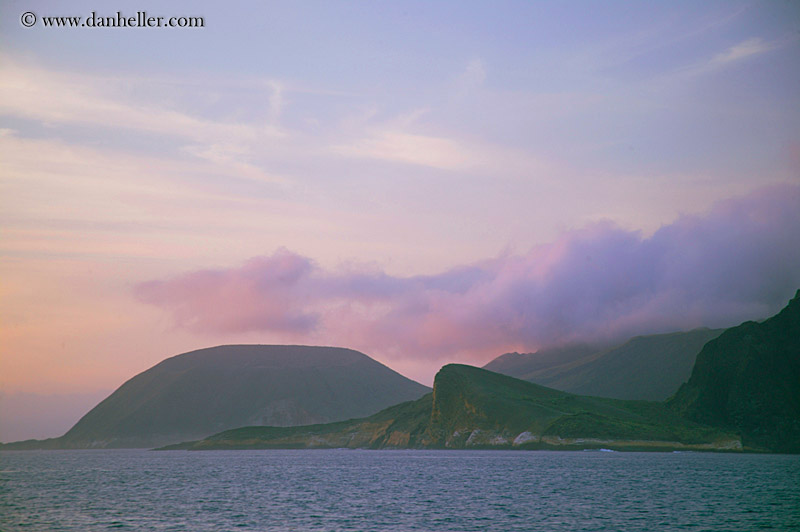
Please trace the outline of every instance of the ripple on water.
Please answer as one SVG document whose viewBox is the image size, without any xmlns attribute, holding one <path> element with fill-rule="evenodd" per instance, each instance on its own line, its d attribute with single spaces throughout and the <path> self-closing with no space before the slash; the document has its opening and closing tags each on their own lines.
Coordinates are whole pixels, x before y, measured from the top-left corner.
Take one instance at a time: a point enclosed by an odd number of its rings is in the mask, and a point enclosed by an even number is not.
<svg viewBox="0 0 800 532">
<path fill-rule="evenodd" d="M 547 530 L 709 530 L 800 529 L 800 456 L 681 453 L 598 453 L 467 451 L 314 451 L 175 452 L 103 451 L 0 452 L 0 531 L 49 530 L 76 531 L 106 529 L 170 531 L 267 530 L 371 530 L 394 531 L 432 530 L 459 531 L 482 530 L 512 531 Z"/>
</svg>

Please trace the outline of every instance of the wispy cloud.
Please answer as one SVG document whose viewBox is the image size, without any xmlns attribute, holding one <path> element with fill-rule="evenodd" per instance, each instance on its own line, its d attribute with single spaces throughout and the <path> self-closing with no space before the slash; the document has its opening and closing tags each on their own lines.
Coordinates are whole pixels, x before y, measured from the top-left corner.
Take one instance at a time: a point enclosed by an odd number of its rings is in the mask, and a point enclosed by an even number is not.
<svg viewBox="0 0 800 532">
<path fill-rule="evenodd" d="M 366 158 L 425 166 L 439 169 L 452 170 L 462 169 L 471 165 L 471 157 L 468 151 L 457 142 L 451 139 L 407 133 L 398 131 L 378 131 L 373 134 L 349 144 L 335 145 L 331 149 L 334 153 L 357 158 Z"/>
<path fill-rule="evenodd" d="M 529 176 L 536 174 L 540 175 L 553 170 L 554 163 L 536 154 L 505 145 L 492 142 L 477 135 L 431 134 L 427 132 L 429 128 L 424 119 L 436 111 L 423 106 L 409 112 L 397 114 L 388 120 L 377 120 L 378 112 L 374 109 L 351 118 L 342 132 L 350 139 L 345 142 L 333 143 L 327 151 L 340 156 L 357 159 L 370 159 L 392 164 L 405 164 L 455 172 L 463 175 L 472 172 L 480 172 L 495 179 L 498 175 Z"/>
<path fill-rule="evenodd" d="M 781 43 L 777 42 L 768 42 L 758 37 L 750 38 L 731 46 L 726 49 L 715 54 L 709 59 L 707 56 L 700 60 L 684 67 L 675 72 L 677 79 L 691 78 L 712 73 L 724 68 L 731 68 L 737 65 L 743 64 L 746 60 L 754 58 L 781 47 Z"/>
<path fill-rule="evenodd" d="M 455 357 L 480 360 L 508 349 L 529 349 L 573 341 L 605 339 L 704 326 L 729 326 L 746 319 L 762 318 L 777 310 L 800 285 L 800 185 L 763 189 L 747 196 L 719 203 L 703 216 L 684 216 L 647 238 L 605 222 L 567 233 L 550 244 L 538 246 L 523 255 L 506 255 L 429 276 L 395 277 L 378 270 L 353 266 L 337 271 L 323 269 L 310 259 L 285 250 L 251 260 L 237 268 L 193 272 L 137 286 L 137 298 L 171 312 L 179 326 L 199 333 L 226 334 L 259 331 L 294 341 L 318 341 L 348 345 L 387 357 L 443 359 Z"/>
<path fill-rule="evenodd" d="M 234 122 L 214 121 L 150 104 L 128 101 L 119 94 L 118 80 L 89 75 L 59 74 L 34 67 L 22 66 L 4 56 L 0 65 L 0 113 L 54 123 L 86 124 L 118 127 L 175 136 L 202 142 L 223 138 L 250 141 L 259 135 L 279 136 L 283 134 L 278 128 L 266 123 L 257 125 Z"/>
<path fill-rule="evenodd" d="M 473 58 L 467 65 L 459 80 L 459 84 L 464 88 L 479 86 L 486 80 L 487 73 L 484 61 L 478 58 Z"/>
<path fill-rule="evenodd" d="M 253 171 L 252 179 L 261 179 L 259 168 L 250 169 L 236 160 L 212 161 L 212 157 L 201 159 L 129 153 L 123 150 L 76 145 L 62 140 L 23 138 L 10 129 L 0 130 L 0 224 L 3 228 L 0 251 L 7 256 L 73 256 L 77 254 L 98 257 L 126 255 L 167 261 L 191 250 L 202 239 L 204 249 L 213 241 L 231 242 L 231 233 L 242 239 L 258 235 L 263 238 L 272 231 L 311 226 L 318 232 L 322 226 L 337 227 L 329 211 L 321 208 L 314 212 L 290 199 L 254 196 L 230 188 L 231 178 L 242 178 L 245 172 Z"/>
<path fill-rule="evenodd" d="M 249 162 L 264 145 L 286 137 L 288 132 L 276 124 L 282 109 L 284 88 L 279 82 L 269 82 L 264 86 L 269 118 L 261 121 L 226 121 L 213 119 L 179 110 L 174 105 L 133 98 L 129 95 L 130 85 L 143 87 L 142 92 L 157 92 L 158 81 L 145 79 L 123 80 L 87 74 L 67 74 L 51 72 L 35 66 L 24 65 L 6 56 L 0 56 L 0 114 L 34 120 L 47 125 L 88 126 L 101 130 L 130 131 L 142 133 L 153 138 L 166 138 L 185 148 L 185 152 L 218 165 L 226 165 L 243 178 L 267 182 L 286 182 L 285 177 L 278 177 L 262 170 Z"/>
<path fill-rule="evenodd" d="M 711 61 L 711 65 L 726 65 L 732 63 L 773 50 L 777 46 L 766 42 L 760 38 L 750 38 L 729 48 L 725 51 L 714 56 Z"/>
</svg>

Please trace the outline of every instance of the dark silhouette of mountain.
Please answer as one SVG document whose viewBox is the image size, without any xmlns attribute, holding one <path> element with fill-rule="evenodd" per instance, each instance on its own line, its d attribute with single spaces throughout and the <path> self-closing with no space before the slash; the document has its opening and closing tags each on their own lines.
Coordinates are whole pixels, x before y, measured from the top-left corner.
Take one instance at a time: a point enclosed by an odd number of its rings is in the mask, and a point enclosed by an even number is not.
<svg viewBox="0 0 800 532">
<path fill-rule="evenodd" d="M 698 356 L 691 377 L 668 402 L 669 406 L 682 415 L 699 422 L 722 427 L 741 434 L 745 445 L 783 452 L 800 452 L 800 290 L 780 313 L 760 323 L 750 321 L 727 330 L 716 339 L 707 343 Z"/>
<path fill-rule="evenodd" d="M 720 335 L 725 329 L 707 329 L 703 328 L 690 331 L 635 337 L 619 345 L 610 346 L 594 345 L 578 345 L 540 350 L 536 353 L 522 354 L 514 353 L 502 355 L 487 364 L 483 368 L 553 388 L 577 394 L 626 399 L 664 400 L 671 396 L 690 375 L 697 355 L 706 343 Z"/>
<path fill-rule="evenodd" d="M 227 345 L 190 352 L 169 358 L 129 380 L 83 417 L 62 438 L 6 444 L 4 448 L 130 448 L 151 447 L 203 437 L 222 430 L 253 424 L 283 426 L 320 423 L 365 416 L 397 403 L 421 397 L 430 389 L 403 376 L 363 354 L 349 349 L 325 347 L 252 345 Z"/>
<path fill-rule="evenodd" d="M 688 449 L 703 450 L 740 450 L 740 441 L 736 435 L 687 421 L 660 403 L 577 396 L 471 366 L 451 364 L 442 368 L 436 376 L 433 392 L 417 400 L 397 405 L 367 418 L 329 424 L 298 427 L 246 427 L 223 432 L 200 441 L 171 446 L 167 449 L 318 448 L 504 448 L 559 449 L 609 448 L 631 450 L 661 450 Z"/>
<path fill-rule="evenodd" d="M 246 426 L 219 432 L 202 440 L 170 445 L 164 449 L 341 448 L 437 448 L 689 450 L 800 452 L 800 290 L 785 309 L 762 323 L 748 322 L 724 332 L 703 346 L 688 380 L 669 401 L 624 400 L 567 393 L 483 369 L 457 364 L 445 365 L 436 376 L 432 393 L 385 409 L 368 417 L 298 426 Z M 122 446 L 141 434 L 164 436 L 164 427 L 171 427 L 170 438 L 189 430 L 183 424 L 193 419 L 192 428 L 216 419 L 221 411 L 233 425 L 245 414 L 260 423 L 275 412 L 275 393 L 264 399 L 264 384 L 294 393 L 279 409 L 281 418 L 301 422 L 304 416 L 322 415 L 310 405 L 329 404 L 332 399 L 354 406 L 372 397 L 376 388 L 386 392 L 385 381 L 375 376 L 391 374 L 408 385 L 407 380 L 358 352 L 343 349 L 273 346 L 227 346 L 175 356 L 130 380 L 80 421 L 64 438 L 45 441 L 65 446 Z M 638 344 L 683 345 L 690 333 L 636 338 L 591 360 L 599 361 L 616 351 L 611 360 L 627 360 Z M 573 361 L 578 368 L 582 359 L 576 349 Z M 411 382 L 417 396 L 426 389 Z M 265 349 L 274 356 L 256 356 Z M 697 335 L 716 333 L 700 330 Z"/>
<path fill-rule="evenodd" d="M 246 427 L 220 433 L 200 441 L 176 445 L 171 448 L 196 449 L 351 447 L 386 448 L 494 448 L 569 449 L 602 448 L 630 450 L 743 450 L 777 452 L 800 452 L 800 290 L 781 313 L 760 323 L 748 322 L 728 330 L 706 343 L 697 357 L 690 379 L 666 402 L 627 400 L 575 395 L 478 368 L 453 364 L 443 367 L 436 376 L 433 392 L 415 401 L 400 404 L 369 417 L 331 424 L 287 428 L 265 427 Z M 658 346 L 676 335 L 660 335 L 629 341 L 626 346 L 654 339 Z M 516 362 L 515 357 L 506 357 L 502 363 Z"/>
</svg>

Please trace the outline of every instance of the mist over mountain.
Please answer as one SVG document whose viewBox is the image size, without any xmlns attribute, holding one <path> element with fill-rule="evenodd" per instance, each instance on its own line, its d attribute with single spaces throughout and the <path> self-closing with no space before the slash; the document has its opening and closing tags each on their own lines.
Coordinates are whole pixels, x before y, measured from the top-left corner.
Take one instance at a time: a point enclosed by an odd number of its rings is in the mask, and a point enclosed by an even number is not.
<svg viewBox="0 0 800 532">
<path fill-rule="evenodd" d="M 542 349 L 532 353 L 520 353 L 516 352 L 503 354 L 485 364 L 483 368 L 491 371 L 526 380 L 543 370 L 560 366 L 584 359 L 604 350 L 605 346 L 598 344 L 575 344 Z"/>
<path fill-rule="evenodd" d="M 260 345 L 228 345 L 194 351 L 169 358 L 129 380 L 84 416 L 62 437 L 28 444 L 57 448 L 103 448 L 150 447 L 203 437 L 221 430 L 252 424 L 282 426 L 320 423 L 365 416 L 397 403 L 417 398 L 426 393 L 428 388 L 401 375 L 363 354 L 348 348 Z"/>
<path fill-rule="evenodd" d="M 777 313 L 800 284 L 800 185 L 768 187 L 714 204 L 706 213 L 681 216 L 649 235 L 607 223 L 596 223 L 561 234 L 558 238 L 520 253 L 507 253 L 475 262 L 459 264 L 433 275 L 397 276 L 368 264 L 351 263 L 346 267 L 331 270 L 310 257 L 283 248 L 224 269 L 200 269 L 135 285 L 135 295 L 143 302 L 156 306 L 173 315 L 176 326 L 189 330 L 221 333 L 266 332 L 301 342 L 316 330 L 340 345 L 355 345 L 386 356 L 430 361 L 435 367 L 452 360 L 483 362 L 488 356 L 530 346 L 547 346 L 620 341 L 639 335 L 691 330 L 698 327 L 724 328 Z"/>
<path fill-rule="evenodd" d="M 293 427 L 244 427 L 216 434 L 203 440 L 174 445 L 166 449 L 328 448 L 332 447 L 373 448 L 613 449 L 628 450 L 687 450 L 800 452 L 800 291 L 779 314 L 761 323 L 748 322 L 723 332 L 693 331 L 714 336 L 698 354 L 690 380 L 671 398 L 664 402 L 613 399 L 571 394 L 479 368 L 457 364 L 445 365 L 436 375 L 433 392 L 417 400 L 396 405 L 367 418 L 329 424 Z M 663 335 L 655 338 L 655 345 L 682 345 L 685 335 Z M 625 346 L 651 343 L 653 337 L 628 341 L 611 360 L 624 360 Z M 520 356 L 499 359 L 497 365 L 513 366 Z M 570 355 L 580 357 L 580 347 Z"/>
<path fill-rule="evenodd" d="M 507 353 L 489 362 L 484 368 L 556 389 L 578 394 L 624 399 L 664 400 L 671 396 L 690 376 L 698 353 L 708 341 L 719 336 L 725 330 L 701 328 L 690 331 L 635 337 L 618 345 L 584 344 L 546 349 L 531 353 Z"/>
</svg>

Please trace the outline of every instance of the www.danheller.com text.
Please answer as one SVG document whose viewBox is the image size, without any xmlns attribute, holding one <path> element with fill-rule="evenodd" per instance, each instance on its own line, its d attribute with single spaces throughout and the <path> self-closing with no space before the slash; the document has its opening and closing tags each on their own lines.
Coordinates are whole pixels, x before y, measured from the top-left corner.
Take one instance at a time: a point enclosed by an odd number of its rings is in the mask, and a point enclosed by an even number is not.
<svg viewBox="0 0 800 532">
<path fill-rule="evenodd" d="M 48 27 L 77 27 L 100 28 L 151 28 L 162 27 L 171 28 L 176 27 L 183 28 L 188 27 L 192 28 L 205 27 L 204 17 L 190 16 L 159 16 L 150 14 L 145 11 L 137 11 L 134 16 L 128 16 L 119 11 L 113 16 L 102 16 L 93 10 L 88 17 L 74 16 L 43 16 L 39 17 L 43 26 Z M 21 18 L 23 25 L 30 27 L 36 23 L 36 14 L 27 11 Z"/>
</svg>

